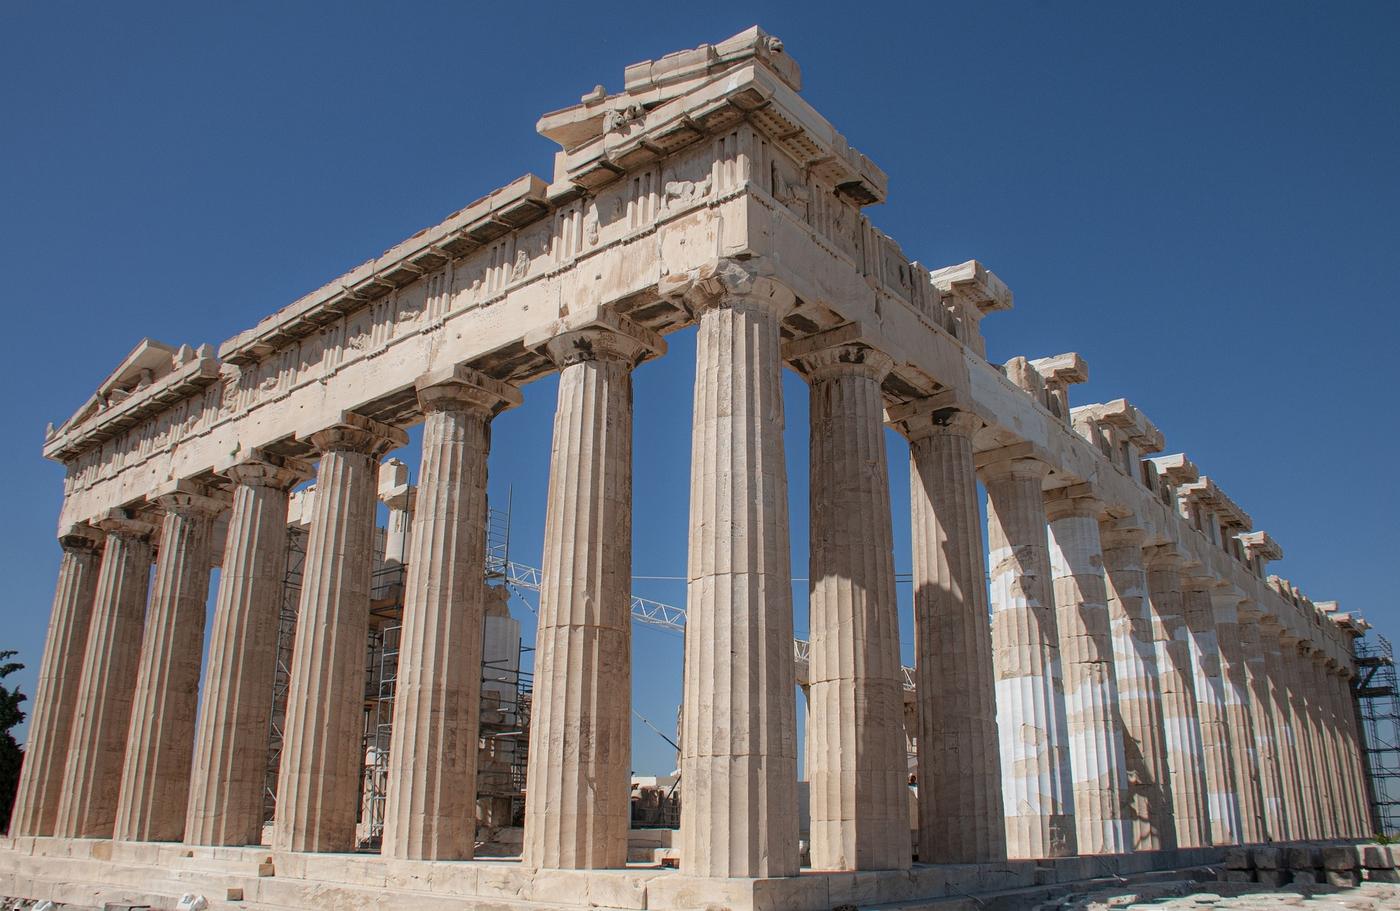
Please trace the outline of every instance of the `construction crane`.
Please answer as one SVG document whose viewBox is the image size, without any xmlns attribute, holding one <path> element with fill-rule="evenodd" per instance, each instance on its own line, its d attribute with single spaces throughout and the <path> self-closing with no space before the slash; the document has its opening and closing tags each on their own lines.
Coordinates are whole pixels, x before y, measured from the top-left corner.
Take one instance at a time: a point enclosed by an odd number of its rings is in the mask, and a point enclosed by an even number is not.
<svg viewBox="0 0 1400 911">
<path fill-rule="evenodd" d="M 631 595 L 631 616 L 633 621 L 677 631 L 684 632 L 686 617 L 685 609 L 638 596 Z M 502 579 L 506 585 L 518 591 L 524 590 L 539 593 L 542 582 L 542 571 L 537 568 L 503 559 L 496 561 L 494 565 L 488 556 L 488 575 L 494 575 Z M 794 639 L 794 659 L 802 678 L 810 660 L 810 642 L 802 639 Z M 914 668 L 906 666 L 902 668 L 903 687 L 907 692 L 914 692 Z"/>
</svg>

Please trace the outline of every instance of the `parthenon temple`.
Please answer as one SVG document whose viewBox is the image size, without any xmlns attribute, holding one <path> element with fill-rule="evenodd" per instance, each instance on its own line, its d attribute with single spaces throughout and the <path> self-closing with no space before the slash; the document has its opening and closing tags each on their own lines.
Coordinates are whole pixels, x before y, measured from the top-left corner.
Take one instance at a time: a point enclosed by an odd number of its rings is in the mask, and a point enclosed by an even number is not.
<svg viewBox="0 0 1400 911">
<path fill-rule="evenodd" d="M 1374 831 L 1351 680 L 1364 621 L 1268 572 L 1283 551 L 1222 488 L 1127 399 L 1076 405 L 1071 388 L 1089 377 L 1078 353 L 988 362 L 981 321 L 1013 307 L 1010 289 L 979 261 L 926 269 L 863 214 L 887 197 L 887 176 L 802 98 L 800 69 L 779 40 L 754 27 L 722 42 L 627 66 L 620 93 L 599 86 L 537 124 L 558 147 L 550 179 L 525 175 L 213 347 L 141 342 L 66 422 L 49 428 L 42 451 L 67 469 L 58 532 L 61 561 L 14 819 L 0 850 L 0 894 L 100 906 L 107 901 L 170 907 L 185 892 L 216 908 L 370 908 L 392 895 L 417 908 L 860 909 L 1023 885 L 1216 864 L 1230 846 L 1358 841 Z M 666 355 L 668 333 L 696 331 L 683 677 L 676 777 L 649 791 L 631 778 L 633 368 Z M 486 475 L 493 419 L 558 373 L 531 692 L 521 697 L 489 672 L 521 638 L 502 604 L 503 568 L 492 565 Z M 810 386 L 810 638 L 795 647 L 781 372 L 788 366 Z M 912 539 L 914 666 L 901 666 L 893 528 L 907 521 Z M 892 515 L 885 428 L 909 439 L 911 511 Z M 392 698 L 367 700 L 367 653 L 392 664 Z M 636 827 L 642 791 L 679 815 L 669 826 Z M 421 464 L 386 460 L 421 423 Z M 805 780 L 799 781 L 798 712 L 805 712 Z M 513 718 L 521 738 L 487 736 Z"/>
</svg>

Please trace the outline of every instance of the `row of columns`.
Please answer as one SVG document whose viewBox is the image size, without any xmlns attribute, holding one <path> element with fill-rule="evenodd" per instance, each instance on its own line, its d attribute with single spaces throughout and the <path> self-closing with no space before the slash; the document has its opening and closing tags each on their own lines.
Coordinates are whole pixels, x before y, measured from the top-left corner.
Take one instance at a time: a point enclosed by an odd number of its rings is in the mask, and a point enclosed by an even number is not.
<svg viewBox="0 0 1400 911">
<path fill-rule="evenodd" d="M 1344 674 L 1213 583 L 1078 487 L 1045 496 L 1045 463 L 997 453 L 974 457 L 975 417 L 927 402 L 891 408 L 887 416 L 910 441 L 916 651 L 920 860 L 966 862 L 1361 834 L 1366 825 L 1359 746 Z M 903 715 L 882 388 L 890 358 L 834 333 L 782 346 L 780 320 L 793 298 L 779 286 L 732 267 L 674 288 L 698 316 L 681 758 L 681 852 L 687 872 L 702 876 L 788 876 L 798 871 L 794 673 L 781 368 L 787 358 L 811 384 L 811 718 L 808 736 L 812 865 L 819 869 L 902 869 L 911 863 Z M 312 472 L 298 460 L 260 454 L 226 471 L 233 499 L 188 485 L 161 496 L 158 560 L 148 599 L 155 526 L 120 514 L 63 538 L 63 561 L 15 824 L 16 833 L 228 844 L 258 843 L 276 631 L 285 565 L 288 491 Z M 536 661 L 524 857 L 528 867 L 591 868 L 625 864 L 629 818 L 632 368 L 666 348 L 657 335 L 599 309 L 526 340 L 559 368 Z M 383 839 L 385 855 L 413 859 L 468 859 L 472 850 L 490 420 L 521 400 L 514 387 L 462 366 L 419 380 L 424 446 L 411 533 Z M 369 611 L 377 461 L 407 440 L 398 429 L 349 413 L 306 439 L 319 457 L 292 670 L 273 844 L 280 851 L 341 851 L 353 848 L 360 765 L 362 665 Z M 197 731 L 194 717 L 215 515 L 231 511 Z M 986 486 L 990 546 L 984 563 L 977 507 L 978 476 Z"/>
</svg>

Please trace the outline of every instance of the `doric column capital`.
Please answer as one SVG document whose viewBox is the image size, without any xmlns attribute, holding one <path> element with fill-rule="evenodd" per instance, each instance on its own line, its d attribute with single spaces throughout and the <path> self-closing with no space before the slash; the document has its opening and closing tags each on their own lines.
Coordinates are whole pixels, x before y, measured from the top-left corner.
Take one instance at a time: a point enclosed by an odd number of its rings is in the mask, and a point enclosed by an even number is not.
<svg viewBox="0 0 1400 911">
<path fill-rule="evenodd" d="M 961 436 L 969 438 L 984 426 L 984 421 L 973 412 L 958 407 L 949 397 L 941 394 L 904 403 L 886 408 L 886 421 L 911 442 L 933 436 Z"/>
<path fill-rule="evenodd" d="M 1005 479 L 1027 479 L 1042 480 L 1051 472 L 1051 466 L 1039 459 L 1027 457 L 1011 457 L 988 462 L 978 465 L 978 475 L 984 483 Z"/>
<path fill-rule="evenodd" d="M 662 297 L 681 301 L 695 312 L 716 307 L 758 307 L 769 310 L 780 318 L 795 306 L 796 298 L 792 291 L 769 276 L 761 275 L 755 262 L 730 259 L 717 259 L 688 272 L 662 276 L 658 289 Z"/>
<path fill-rule="evenodd" d="M 1061 488 L 1045 493 L 1047 520 L 1052 522 L 1060 519 L 1074 517 L 1101 519 L 1104 515 L 1105 504 L 1092 493 L 1086 485 L 1074 485 L 1068 488 Z"/>
<path fill-rule="evenodd" d="M 222 513 L 229 505 L 229 497 L 221 491 L 214 490 L 196 482 L 181 480 L 157 490 L 151 499 L 164 513 L 193 517 L 201 516 L 212 517 Z"/>
<path fill-rule="evenodd" d="M 1147 531 L 1138 525 L 1133 517 L 1125 518 L 1100 518 L 1100 538 L 1102 547 L 1106 549 L 1135 546 L 1141 548 L 1146 541 Z"/>
<path fill-rule="evenodd" d="M 1245 622 L 1262 623 L 1263 615 L 1256 602 L 1246 597 L 1241 599 L 1237 606 L 1238 615 L 1240 622 L 1245 623 Z"/>
<path fill-rule="evenodd" d="M 659 334 L 613 311 L 600 307 L 591 307 L 569 315 L 548 326 L 528 334 L 523 341 L 527 348 L 542 351 L 560 369 L 577 363 L 599 360 L 623 361 L 633 368 L 647 359 L 663 355 L 668 347 Z"/>
<path fill-rule="evenodd" d="M 99 528 L 109 536 L 132 539 L 149 539 L 156 532 L 156 526 L 150 523 L 131 518 L 126 509 L 115 509 L 110 511 L 96 523 Z"/>
<path fill-rule="evenodd" d="M 1199 564 L 1188 564 L 1182 569 L 1181 586 L 1183 591 L 1200 592 L 1210 593 L 1215 588 L 1217 581 L 1215 576 Z"/>
<path fill-rule="evenodd" d="M 1187 560 L 1177 549 L 1175 545 L 1168 544 L 1154 546 L 1144 549 L 1144 556 L 1149 569 L 1156 570 L 1168 570 L 1181 571 L 1187 566 Z"/>
<path fill-rule="evenodd" d="M 783 344 L 783 357 L 810 383 L 840 375 L 856 375 L 882 382 L 894 368 L 894 359 L 874 347 L 865 340 L 863 327 L 859 322 L 846 324 Z"/>
<path fill-rule="evenodd" d="M 402 430 L 353 412 L 343 411 L 336 422 L 325 428 L 306 435 L 305 439 L 320 453 L 335 452 L 353 452 L 377 458 L 394 449 L 407 445 L 408 437 Z"/>
<path fill-rule="evenodd" d="M 261 487 L 284 491 L 314 476 L 314 470 L 311 464 L 299 459 L 255 451 L 244 460 L 224 470 L 223 475 L 238 486 Z"/>
<path fill-rule="evenodd" d="M 58 539 L 61 547 L 65 551 L 76 553 L 95 553 L 101 551 L 104 541 L 104 532 L 88 523 L 76 523 L 63 530 Z"/>
<path fill-rule="evenodd" d="M 437 411 L 464 411 L 477 413 L 489 418 L 522 402 L 522 395 L 516 387 L 491 377 L 476 369 L 461 364 L 425 374 L 415 383 L 420 407 L 424 414 Z"/>
</svg>

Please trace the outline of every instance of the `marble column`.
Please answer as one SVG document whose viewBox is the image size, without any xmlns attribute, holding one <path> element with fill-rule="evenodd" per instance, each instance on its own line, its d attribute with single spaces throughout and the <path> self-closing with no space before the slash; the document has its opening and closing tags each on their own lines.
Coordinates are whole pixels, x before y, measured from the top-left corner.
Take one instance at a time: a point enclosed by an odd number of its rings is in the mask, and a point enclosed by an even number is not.
<svg viewBox="0 0 1400 911">
<path fill-rule="evenodd" d="M 1266 675 L 1270 687 L 1273 712 L 1273 736 L 1283 790 L 1288 841 L 1306 840 L 1309 822 L 1303 787 L 1302 765 L 1299 753 L 1300 731 L 1299 723 L 1295 723 L 1291 687 L 1284 660 L 1283 633 L 1275 616 L 1261 612 L 1260 621 L 1260 639 Z"/>
<path fill-rule="evenodd" d="M 967 411 L 923 409 L 899 422 L 910 441 L 910 469 L 918 730 L 918 785 L 920 862 L 925 863 L 984 863 L 1006 859 L 1007 849 L 997 725 L 996 690 L 983 542 L 978 505 L 972 439 L 982 422 Z"/>
<path fill-rule="evenodd" d="M 365 658 L 368 633 L 378 460 L 387 452 L 408 442 L 401 430 L 346 411 L 335 425 L 309 435 L 310 445 L 320 454 L 291 669 L 273 837 L 273 849 L 284 851 L 333 852 L 353 850 L 361 775 Z"/>
<path fill-rule="evenodd" d="M 1358 837 L 1366 837 L 1375 833 L 1371 821 L 1369 785 L 1366 774 L 1362 740 L 1358 728 L 1356 707 L 1354 701 L 1351 682 L 1353 672 L 1349 663 L 1337 668 L 1334 684 L 1345 753 L 1350 771 L 1351 790 L 1350 794 L 1353 810 L 1354 830 L 1351 834 Z"/>
<path fill-rule="evenodd" d="M 523 860 L 527 867 L 558 869 L 616 868 L 626 866 L 630 823 L 631 693 L 630 591 L 632 536 L 632 370 L 646 355 L 664 353 L 665 343 L 654 333 L 606 311 L 591 311 L 543 336 L 527 338 L 527 345 L 541 347 L 560 371 L 549 481 L 535 665 Z"/>
<path fill-rule="evenodd" d="M 1309 840 L 1322 838 L 1321 804 L 1317 793 L 1316 748 L 1312 730 L 1312 720 L 1306 697 L 1302 667 L 1307 658 L 1299 649 L 1306 646 L 1296 637 L 1282 629 L 1279 636 L 1281 647 L 1280 671 L 1287 688 L 1290 711 L 1289 721 L 1293 736 L 1292 757 L 1297 778 L 1301 813 L 1301 827 L 1294 833 L 1297 840 Z"/>
<path fill-rule="evenodd" d="M 1245 706 L 1249 718 L 1257 770 L 1260 804 L 1263 822 L 1262 833 L 1264 841 L 1280 842 L 1289 840 L 1288 808 L 1282 776 L 1274 717 L 1276 705 L 1267 669 L 1267 662 L 1261 632 L 1262 613 L 1251 602 L 1241 601 L 1237 608 L 1239 651 L 1245 671 Z"/>
<path fill-rule="evenodd" d="M 212 556 L 213 520 L 228 505 L 202 486 L 181 481 L 177 490 L 155 498 L 164 515 L 127 740 L 121 788 L 113 838 L 128 841 L 181 841 L 186 820 Z"/>
<path fill-rule="evenodd" d="M 1137 851 L 1171 850 L 1177 846 L 1163 726 L 1162 701 L 1142 546 L 1146 533 L 1128 520 L 1118 519 L 1101 522 L 1100 537 L 1113 645 L 1119 716 L 1123 731 L 1127 785 L 1126 801 L 1131 825 L 1130 849 Z"/>
<path fill-rule="evenodd" d="M 289 489 L 312 475 L 310 466 L 298 460 L 259 453 L 223 472 L 234 488 L 209 647 L 190 785 L 184 842 L 194 845 L 258 845 L 261 837 L 279 623 L 286 582 Z"/>
<path fill-rule="evenodd" d="M 1219 845 L 1232 845 L 1240 842 L 1240 806 L 1232 761 L 1232 749 L 1226 717 L 1219 642 L 1215 625 L 1212 595 L 1216 580 L 1211 576 L 1188 572 L 1182 575 L 1183 612 L 1190 635 L 1192 665 L 1195 676 L 1195 691 L 1200 729 L 1212 843 Z"/>
<path fill-rule="evenodd" d="M 1267 840 L 1262 785 L 1264 774 L 1261 739 L 1257 736 L 1252 718 L 1245 656 L 1242 650 L 1240 611 L 1241 598 L 1229 584 L 1218 585 L 1210 592 L 1217 645 L 1223 711 L 1229 738 L 1229 761 L 1239 808 L 1238 842 L 1246 844 L 1262 843 Z"/>
<path fill-rule="evenodd" d="M 1102 503 L 1089 496 L 1056 495 L 1047 500 L 1048 537 L 1053 593 L 1059 638 L 1072 773 L 1078 854 L 1121 854 L 1131 849 L 1131 824 L 1127 809 L 1127 769 L 1114 662 L 1114 652 L 1099 530 Z"/>
<path fill-rule="evenodd" d="M 113 833 L 134 691 L 139 666 L 152 558 L 151 536 L 156 527 L 128 516 L 125 511 L 116 511 L 96 524 L 107 534 L 94 600 L 94 606 L 76 699 L 76 706 L 55 832 L 57 836 L 111 838 Z"/>
<path fill-rule="evenodd" d="M 1327 655 L 1315 646 L 1309 657 L 1311 666 L 1304 669 L 1311 675 L 1306 684 L 1314 719 L 1319 775 L 1318 790 L 1322 805 L 1322 829 L 1324 837 L 1335 838 L 1342 834 L 1343 809 L 1341 802 L 1340 744 L 1337 739 L 1335 723 L 1332 713 L 1332 699 L 1327 686 Z"/>
<path fill-rule="evenodd" d="M 1041 485 L 1049 466 L 1035 459 L 1001 459 L 980 469 L 987 492 L 994 666 L 997 679 L 997 713 L 1008 851 L 1011 858 L 1070 857 L 1077 853 L 1074 798 L 1056 618 L 1052 594 L 1045 507 Z"/>
<path fill-rule="evenodd" d="M 779 877 L 798 873 L 798 837 L 793 630 L 779 333 L 780 314 L 793 303 L 792 294 L 730 262 L 695 277 L 685 296 L 699 317 L 691 467 L 690 526 L 681 752 L 682 813 L 680 842 L 684 873 L 704 877 Z"/>
<path fill-rule="evenodd" d="M 486 489 L 491 420 L 497 413 L 522 401 L 517 389 L 468 367 L 462 366 L 420 379 L 416 391 L 424 419 L 421 465 L 407 555 L 407 574 L 387 778 L 382 853 L 387 857 L 417 860 L 471 859 L 475 836 L 478 744 L 485 589 L 481 571 L 485 558 L 487 511 Z"/>
<path fill-rule="evenodd" d="M 1188 631 L 1184 617 L 1181 578 L 1183 559 L 1174 553 L 1159 548 L 1149 557 L 1148 574 L 1149 605 L 1153 618 L 1153 629 L 1162 698 L 1162 714 L 1177 843 L 1181 848 L 1210 846 L 1211 840 L 1202 744 Z"/>
<path fill-rule="evenodd" d="M 1356 837 L 1361 827 L 1356 811 L 1357 806 L 1354 796 L 1358 789 L 1351 761 L 1351 748 L 1345 730 L 1344 707 L 1341 702 L 1336 684 L 1340 667 L 1335 660 L 1328 658 L 1321 669 L 1319 683 L 1330 725 L 1331 742 L 1334 746 L 1334 763 L 1336 770 L 1335 800 L 1337 809 L 1337 837 Z"/>
<path fill-rule="evenodd" d="M 39 668 L 35 699 L 30 715 L 29 734 L 9 831 L 11 836 L 49 836 L 54 835 L 70 738 L 72 730 L 101 561 L 102 533 L 86 524 L 73 527 L 59 539 L 62 551 L 57 584 L 43 656 Z"/>
<path fill-rule="evenodd" d="M 810 684 L 812 709 L 809 724 L 807 767 L 811 799 L 811 866 L 820 870 L 894 870 L 910 866 L 908 763 L 903 737 L 903 692 L 893 554 L 891 515 L 881 384 L 894 364 L 888 356 L 859 345 L 838 345 L 800 354 L 796 362 L 810 385 Z"/>
</svg>

